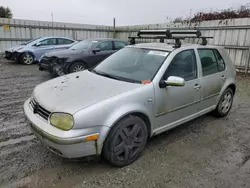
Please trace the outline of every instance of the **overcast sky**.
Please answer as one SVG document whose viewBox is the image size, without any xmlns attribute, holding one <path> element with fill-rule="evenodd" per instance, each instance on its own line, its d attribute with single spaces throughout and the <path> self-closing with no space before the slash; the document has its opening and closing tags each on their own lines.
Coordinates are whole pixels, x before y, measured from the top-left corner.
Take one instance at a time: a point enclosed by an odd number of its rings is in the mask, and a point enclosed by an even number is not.
<svg viewBox="0 0 250 188">
<path fill-rule="evenodd" d="M 14 18 L 23 19 L 36 20 L 51 21 L 51 13 L 53 10 L 54 21 L 63 22 L 106 25 L 112 25 L 112 20 L 114 16 L 116 19 L 117 25 L 133 25 L 138 24 L 161 23 L 166 22 L 166 17 L 180 17 L 178 16 L 187 17 L 190 13 L 190 9 L 192 9 L 192 13 L 199 11 L 206 10 L 204 11 L 226 8 L 233 6 L 236 7 L 242 4 L 246 4 L 250 0 L 0 0 L 0 5 L 11 7 L 14 17 Z"/>
</svg>

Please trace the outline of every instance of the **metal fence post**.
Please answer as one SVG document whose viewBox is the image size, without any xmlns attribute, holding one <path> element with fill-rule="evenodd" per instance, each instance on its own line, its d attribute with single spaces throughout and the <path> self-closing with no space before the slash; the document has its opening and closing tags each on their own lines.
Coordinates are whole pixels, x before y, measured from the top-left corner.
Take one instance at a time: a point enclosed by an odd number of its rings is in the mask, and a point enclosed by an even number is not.
<svg viewBox="0 0 250 188">
<path fill-rule="evenodd" d="M 31 27 L 29 28 L 30 32 L 30 39 L 34 39 L 33 38 L 32 28 Z"/>
<path fill-rule="evenodd" d="M 250 45 L 248 51 L 248 56 L 245 67 L 245 73 L 248 73 L 248 71 L 250 63 Z"/>
</svg>

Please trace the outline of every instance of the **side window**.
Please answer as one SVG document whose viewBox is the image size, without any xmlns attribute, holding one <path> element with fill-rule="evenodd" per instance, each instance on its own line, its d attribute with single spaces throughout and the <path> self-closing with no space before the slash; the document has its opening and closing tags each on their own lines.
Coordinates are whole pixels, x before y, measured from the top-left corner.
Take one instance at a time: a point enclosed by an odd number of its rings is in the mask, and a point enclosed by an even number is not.
<svg viewBox="0 0 250 188">
<path fill-rule="evenodd" d="M 113 50 L 113 46 L 111 41 L 106 41 L 104 42 L 103 42 L 96 46 L 96 48 L 99 48 L 101 50 L 99 51 L 104 51 Z"/>
<path fill-rule="evenodd" d="M 119 50 L 125 47 L 127 45 L 125 43 L 118 41 L 114 41 L 115 46 L 115 50 Z"/>
<path fill-rule="evenodd" d="M 165 81 L 170 76 L 177 76 L 183 78 L 184 78 L 185 81 L 189 81 L 197 78 L 197 64 L 195 55 L 194 50 L 187 50 L 182 52 L 181 52 L 175 56 L 168 67 L 168 68 L 164 76 Z"/>
<path fill-rule="evenodd" d="M 218 63 L 218 67 L 219 71 L 224 71 L 226 67 L 225 64 L 225 63 L 221 55 L 218 51 L 219 50 L 214 50 L 215 55 Z"/>
<path fill-rule="evenodd" d="M 41 46 L 52 45 L 56 45 L 57 43 L 55 38 L 49 38 L 51 39 L 46 39 L 40 42 L 41 44 Z"/>
<path fill-rule="evenodd" d="M 217 50 L 209 49 L 198 49 L 199 54 L 201 62 L 202 68 L 203 76 L 205 76 L 209 75 L 214 74 L 221 71 L 225 69 L 225 65 L 223 60 L 220 56 L 220 55 Z M 217 52 L 217 56 L 216 54 Z M 219 62 L 220 60 L 220 64 Z"/>
<path fill-rule="evenodd" d="M 64 45 L 73 43 L 74 41 L 68 39 L 58 38 L 58 45 Z"/>
</svg>

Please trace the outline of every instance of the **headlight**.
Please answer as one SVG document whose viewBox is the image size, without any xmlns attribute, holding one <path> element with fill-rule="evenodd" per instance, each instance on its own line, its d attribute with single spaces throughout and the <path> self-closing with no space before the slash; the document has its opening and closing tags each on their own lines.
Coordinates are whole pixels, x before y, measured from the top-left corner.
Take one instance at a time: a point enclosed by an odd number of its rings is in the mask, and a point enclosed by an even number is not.
<svg viewBox="0 0 250 188">
<path fill-rule="evenodd" d="M 69 59 L 67 58 L 59 58 L 57 61 L 57 63 L 58 63 L 60 64 L 65 62 Z"/>
<path fill-rule="evenodd" d="M 52 125 L 60 129 L 64 130 L 68 130 L 72 129 L 72 128 L 74 124 L 74 120 L 72 115 L 65 113 L 53 113 L 50 117 L 50 121 L 51 125 Z"/>
</svg>

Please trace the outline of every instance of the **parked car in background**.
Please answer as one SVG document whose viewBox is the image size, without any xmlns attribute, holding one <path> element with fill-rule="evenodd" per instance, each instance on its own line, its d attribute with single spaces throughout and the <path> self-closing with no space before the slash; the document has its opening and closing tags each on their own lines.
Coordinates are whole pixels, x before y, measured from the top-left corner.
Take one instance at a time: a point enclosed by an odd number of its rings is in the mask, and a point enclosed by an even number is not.
<svg viewBox="0 0 250 188">
<path fill-rule="evenodd" d="M 90 39 L 84 40 L 75 44 L 68 49 L 64 50 L 56 51 L 44 54 L 41 58 L 38 64 L 39 70 L 43 71 L 47 71 L 51 72 L 54 76 L 66 74 L 79 71 L 86 69 L 92 68 L 112 54 L 128 45 L 128 42 L 116 39 L 105 38 L 107 39 Z"/>
<path fill-rule="evenodd" d="M 10 48 L 5 51 L 5 58 L 9 60 L 12 60 L 17 61 L 23 64 L 29 65 L 35 62 L 39 61 L 40 57 L 45 53 L 50 51 L 62 49 L 66 49 L 78 42 L 72 39 L 64 37 L 41 37 L 26 42 L 21 44 L 21 45 Z"/>
</svg>

